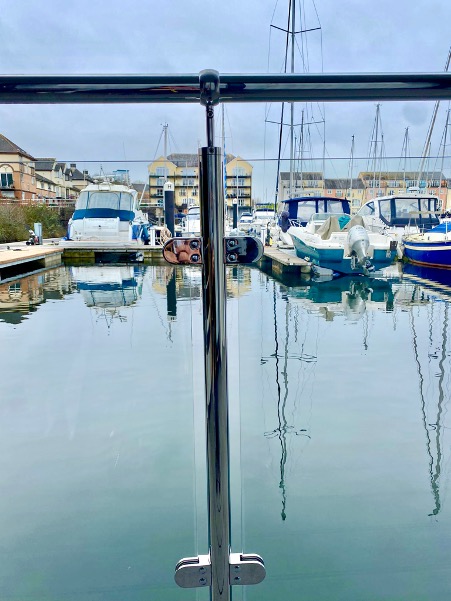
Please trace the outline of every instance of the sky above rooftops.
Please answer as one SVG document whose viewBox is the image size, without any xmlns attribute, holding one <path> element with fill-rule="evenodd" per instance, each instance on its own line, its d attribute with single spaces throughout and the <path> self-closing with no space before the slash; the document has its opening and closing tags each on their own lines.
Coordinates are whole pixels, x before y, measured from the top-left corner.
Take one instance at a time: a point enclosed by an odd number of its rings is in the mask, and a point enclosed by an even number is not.
<svg viewBox="0 0 451 601">
<path fill-rule="evenodd" d="M 285 33 L 269 26 L 287 28 L 288 0 L 257 0 L 218 2 L 172 0 L 164 3 L 135 0 L 126 5 L 116 0 L 105 3 L 80 0 L 71 5 L 49 0 L 38 3 L 32 0 L 1 0 L 0 71 L 5 74 L 138 73 L 196 73 L 205 68 L 213 68 L 224 73 L 278 73 L 284 70 Z M 338 3 L 334 0 L 298 1 L 297 28 L 316 30 L 296 37 L 295 66 L 297 72 L 443 72 L 450 45 L 451 3 L 447 0 L 367 0 L 349 0 Z M 168 152 L 192 153 L 205 143 L 204 111 L 199 105 L 48 105 L 38 106 L 0 105 L 0 132 L 33 156 L 50 157 L 77 164 L 77 168 L 97 172 L 101 163 L 104 169 L 129 168 L 134 179 L 145 180 L 147 163 L 163 153 L 162 124 L 169 124 Z M 226 105 L 224 118 L 226 151 L 254 162 L 255 194 L 262 200 L 270 199 L 273 192 L 279 133 L 277 125 L 264 121 L 280 121 L 280 105 Z M 309 120 L 326 120 L 326 171 L 328 177 L 346 177 L 351 144 L 351 135 L 355 135 L 355 157 L 368 157 L 375 113 L 375 102 L 330 104 L 310 107 L 296 106 L 296 123 Z M 405 130 L 409 126 L 411 156 L 421 155 L 433 109 L 434 102 L 385 102 L 380 106 L 386 156 L 400 156 Z M 323 124 L 312 124 L 304 134 L 304 159 L 322 156 Z M 439 155 L 448 102 L 442 104 L 435 128 L 431 152 Z M 288 128 L 285 128 L 282 149 L 284 159 L 289 158 Z M 321 162 L 307 161 L 304 170 L 322 170 Z M 222 133 L 220 109 L 216 109 L 218 135 Z M 399 161 L 390 161 L 385 168 L 396 170 L 400 169 Z M 333 167 L 328 157 L 343 157 Z M 368 163 L 363 160 L 356 165 L 365 171 Z M 451 175 L 450 159 L 444 170 Z M 300 146 L 301 133 L 297 127 L 297 141 Z M 289 113 L 286 109 L 284 121 L 288 121 Z M 287 170 L 288 164 L 285 160 L 282 169 Z"/>
</svg>

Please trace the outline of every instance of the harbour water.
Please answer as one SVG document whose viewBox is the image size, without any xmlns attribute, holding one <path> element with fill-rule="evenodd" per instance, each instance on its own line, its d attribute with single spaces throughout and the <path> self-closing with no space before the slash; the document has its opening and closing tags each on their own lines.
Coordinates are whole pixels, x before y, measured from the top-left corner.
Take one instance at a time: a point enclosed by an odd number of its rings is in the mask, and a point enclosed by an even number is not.
<svg viewBox="0 0 451 601">
<path fill-rule="evenodd" d="M 280 282 L 254 268 L 239 267 L 228 270 L 228 341 L 229 345 L 232 550 L 262 555 L 268 575 L 261 585 L 233 589 L 233 598 L 254 601 L 442 601 L 449 600 L 451 543 L 451 424 L 449 409 L 451 372 L 450 289 L 447 282 L 430 282 L 431 274 L 409 268 L 409 273 L 393 272 L 386 279 L 346 278 L 320 283 Z M 5 601 L 123 601 L 208 599 L 208 590 L 179 590 L 172 577 L 178 559 L 207 552 L 205 445 L 203 406 L 203 344 L 199 269 L 153 265 L 63 267 L 0 284 L 0 475 L 0 600 Z"/>
</svg>

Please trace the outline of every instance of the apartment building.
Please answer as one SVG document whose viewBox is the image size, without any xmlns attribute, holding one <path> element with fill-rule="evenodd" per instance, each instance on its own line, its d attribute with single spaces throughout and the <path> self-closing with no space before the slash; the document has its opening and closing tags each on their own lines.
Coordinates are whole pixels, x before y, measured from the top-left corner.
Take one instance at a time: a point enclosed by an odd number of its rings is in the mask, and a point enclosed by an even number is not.
<svg viewBox="0 0 451 601">
<path fill-rule="evenodd" d="M 0 200 L 7 201 L 12 201 L 31 202 L 36 199 L 37 189 L 35 167 L 35 160 L 29 153 L 22 149 L 13 142 L 0 133 Z"/>
<path fill-rule="evenodd" d="M 291 198 L 306 196 L 319 197 L 324 195 L 324 180 L 322 172 L 293 172 L 292 185 L 292 191 Z M 278 200 L 281 202 L 290 198 L 290 172 L 279 172 L 279 181 Z"/>
<path fill-rule="evenodd" d="M 161 217 L 163 213 L 163 187 L 166 180 L 174 184 L 175 206 L 179 212 L 186 212 L 189 207 L 199 204 L 199 175 L 198 154 L 192 154 L 172 153 L 166 158 L 162 156 L 148 165 L 149 189 L 149 198 L 148 205 L 153 211 L 156 217 Z M 242 211 L 252 208 L 252 166 L 242 158 L 227 154 L 225 170 L 225 201 L 230 210 L 234 202 L 238 203 Z"/>
<path fill-rule="evenodd" d="M 327 177 L 324 181 L 324 192 L 323 196 L 327 197 L 344 198 L 348 199 L 350 202 L 352 212 L 356 212 L 365 201 L 365 187 L 361 179 L 356 178 L 351 179 L 347 178 L 341 179 L 328 179 Z"/>
<path fill-rule="evenodd" d="M 74 202 L 78 197 L 80 191 L 89 183 L 93 181 L 86 170 L 80 172 L 75 163 L 58 162 L 55 158 L 38 158 L 36 161 L 36 172 L 42 179 L 39 180 L 39 190 L 38 199 L 42 202 L 52 203 L 52 198 L 56 202 Z"/>
<path fill-rule="evenodd" d="M 381 196 L 405 194 L 411 188 L 419 188 L 421 192 L 437 196 L 442 200 L 442 206 L 446 207 L 447 202 L 448 188 L 448 181 L 442 173 L 438 171 L 430 171 L 423 173 L 418 180 L 418 172 L 390 172 L 386 171 L 373 173 L 375 172 L 360 172 L 358 178 L 363 182 L 365 189 L 365 201 Z"/>
</svg>

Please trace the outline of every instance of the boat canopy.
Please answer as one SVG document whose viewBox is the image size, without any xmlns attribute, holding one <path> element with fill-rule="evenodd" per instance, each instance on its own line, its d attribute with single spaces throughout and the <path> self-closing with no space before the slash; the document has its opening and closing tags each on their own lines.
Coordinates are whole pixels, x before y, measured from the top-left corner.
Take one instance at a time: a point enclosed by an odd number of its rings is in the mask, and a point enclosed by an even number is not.
<svg viewBox="0 0 451 601">
<path fill-rule="evenodd" d="M 289 219 L 298 220 L 305 226 L 313 215 L 318 213 L 337 214 L 350 214 L 350 202 L 346 199 L 340 199 L 333 197 L 313 197 L 309 196 L 289 199 L 283 201 L 284 205 L 284 210 L 288 212 Z"/>
<path fill-rule="evenodd" d="M 122 191 L 82 191 L 76 203 L 75 210 L 72 219 L 76 220 L 86 218 L 118 218 L 122 221 L 132 221 L 135 215 L 134 210 L 135 199 L 131 193 Z"/>
<path fill-rule="evenodd" d="M 375 216 L 380 218 L 387 226 L 404 227 L 411 225 L 417 225 L 424 229 L 429 229 L 439 224 L 439 198 L 432 196 L 419 196 L 408 195 L 402 196 L 379 197 L 365 203 L 357 213 L 363 217 L 368 216 Z"/>
</svg>

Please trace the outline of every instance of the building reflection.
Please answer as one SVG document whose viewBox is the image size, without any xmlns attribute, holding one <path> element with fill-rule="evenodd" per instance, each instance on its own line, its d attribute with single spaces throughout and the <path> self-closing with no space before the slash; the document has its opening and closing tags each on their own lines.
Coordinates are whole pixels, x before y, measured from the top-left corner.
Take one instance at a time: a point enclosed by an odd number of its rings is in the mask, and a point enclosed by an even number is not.
<svg viewBox="0 0 451 601">
<path fill-rule="evenodd" d="M 15 278 L 6 282 L 0 283 L 0 321 L 14 325 L 19 325 L 33 313 L 38 310 L 39 306 L 49 300 L 59 300 L 63 299 L 65 295 L 70 294 L 74 291 L 69 275 L 64 267 L 59 267 L 37 273 Z"/>
</svg>

